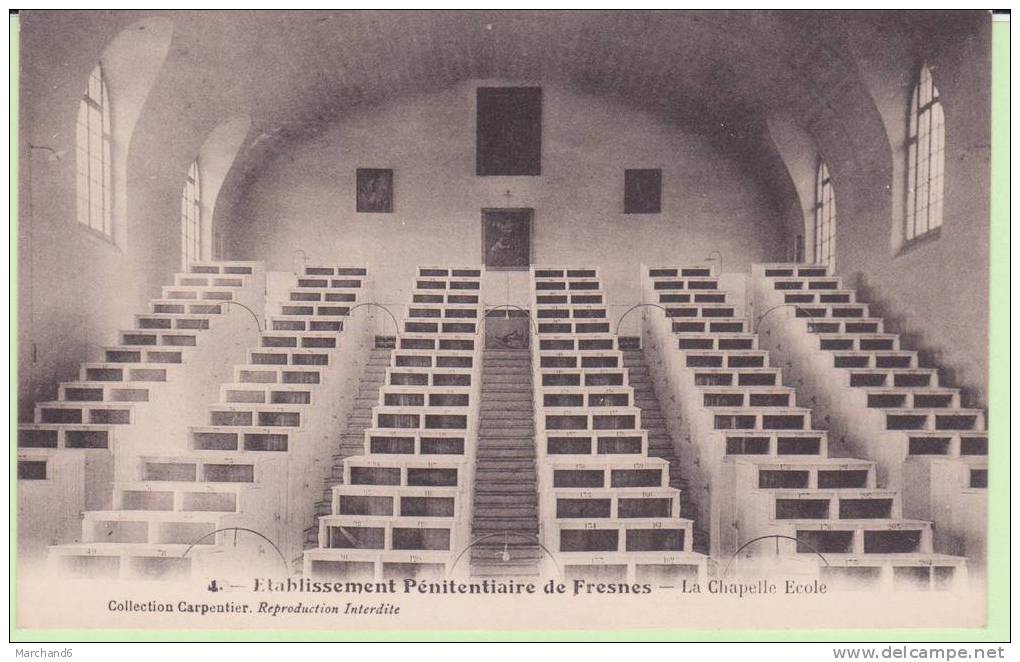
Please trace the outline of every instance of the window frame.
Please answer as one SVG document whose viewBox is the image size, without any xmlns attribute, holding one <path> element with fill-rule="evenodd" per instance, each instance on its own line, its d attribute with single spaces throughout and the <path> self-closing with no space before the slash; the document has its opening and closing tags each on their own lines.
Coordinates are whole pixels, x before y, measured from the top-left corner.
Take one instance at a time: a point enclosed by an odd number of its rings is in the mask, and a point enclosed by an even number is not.
<svg viewBox="0 0 1020 662">
<path fill-rule="evenodd" d="M 815 264 L 824 264 L 831 269 L 835 267 L 835 234 L 836 216 L 835 195 L 831 175 L 824 161 L 819 160 L 816 170 L 813 233 L 813 258 Z"/>
<path fill-rule="evenodd" d="M 921 67 L 912 91 L 909 105 L 906 148 L 907 152 L 906 184 L 905 189 L 906 196 L 903 229 L 903 247 L 938 236 L 944 220 L 945 148 L 945 117 L 940 95 L 929 66 L 925 63 Z"/>
<path fill-rule="evenodd" d="M 85 91 L 80 100 L 76 124 L 76 219 L 79 227 L 111 243 L 115 242 L 115 233 L 113 213 L 113 174 L 112 170 L 113 144 L 111 101 L 101 61 L 90 72 Z M 97 92 L 98 100 L 92 95 Z"/>
<path fill-rule="evenodd" d="M 186 176 L 181 201 L 181 265 L 183 271 L 187 271 L 189 263 L 203 260 L 202 242 L 201 173 L 197 157 L 189 167 Z"/>
</svg>

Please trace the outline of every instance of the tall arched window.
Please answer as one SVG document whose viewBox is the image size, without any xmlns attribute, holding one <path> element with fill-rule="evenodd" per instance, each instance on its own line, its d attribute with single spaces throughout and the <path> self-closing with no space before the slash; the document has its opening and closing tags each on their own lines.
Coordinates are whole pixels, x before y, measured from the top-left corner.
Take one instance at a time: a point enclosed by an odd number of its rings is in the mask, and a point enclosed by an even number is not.
<svg viewBox="0 0 1020 662">
<path fill-rule="evenodd" d="M 930 69 L 925 64 L 921 69 L 918 82 L 914 89 L 911 101 L 908 140 L 908 166 L 907 203 L 904 239 L 908 241 L 941 227 L 943 206 L 944 140 L 944 117 L 938 91 L 933 82 Z"/>
<path fill-rule="evenodd" d="M 814 261 L 818 264 L 824 264 L 830 267 L 834 267 L 834 254 L 836 213 L 833 187 L 827 167 L 824 162 L 820 162 L 818 167 L 815 187 L 816 198 L 814 212 Z"/>
<path fill-rule="evenodd" d="M 201 220 L 201 188 L 197 158 L 189 167 L 182 195 L 181 214 L 182 267 L 185 271 L 190 263 L 202 259 Z"/>
<path fill-rule="evenodd" d="M 83 225 L 110 238 L 113 236 L 112 219 L 112 146 L 109 98 L 101 64 L 97 64 L 90 75 L 86 91 L 80 103 L 77 124 L 77 219 Z"/>
</svg>

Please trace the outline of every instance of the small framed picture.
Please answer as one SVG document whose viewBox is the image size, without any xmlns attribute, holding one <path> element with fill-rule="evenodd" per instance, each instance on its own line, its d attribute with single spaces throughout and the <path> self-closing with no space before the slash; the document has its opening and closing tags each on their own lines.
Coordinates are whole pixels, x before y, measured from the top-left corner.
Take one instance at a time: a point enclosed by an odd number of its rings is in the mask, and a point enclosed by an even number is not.
<svg viewBox="0 0 1020 662">
<path fill-rule="evenodd" d="M 661 169 L 625 169 L 624 214 L 654 214 L 661 213 L 661 198 L 662 184 Z"/>
<path fill-rule="evenodd" d="M 357 168 L 356 173 L 356 211 L 360 213 L 393 213 L 393 169 Z"/>
<path fill-rule="evenodd" d="M 499 270 L 527 270 L 531 264 L 531 229 L 534 210 L 529 208 L 482 209 L 482 261 L 488 269 Z"/>
</svg>

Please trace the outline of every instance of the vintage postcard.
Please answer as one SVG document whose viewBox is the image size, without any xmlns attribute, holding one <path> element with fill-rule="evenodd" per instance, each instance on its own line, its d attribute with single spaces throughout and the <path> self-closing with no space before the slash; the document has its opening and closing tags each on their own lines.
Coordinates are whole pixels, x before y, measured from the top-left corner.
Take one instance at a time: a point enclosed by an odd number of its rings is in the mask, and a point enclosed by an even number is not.
<svg viewBox="0 0 1020 662">
<path fill-rule="evenodd" d="M 1008 417 L 989 419 L 990 404 L 1009 396 L 991 382 L 995 308 L 992 192 L 993 16 L 989 11 L 28 11 L 13 17 L 17 64 L 17 387 L 12 635 L 46 640 L 48 633 L 126 631 L 201 638 L 217 631 L 342 638 L 371 632 L 683 632 L 756 631 L 768 639 L 784 632 L 889 630 L 985 633 L 1008 574 L 1005 513 L 992 502 L 1009 491 L 990 458 L 1008 441 Z"/>
</svg>

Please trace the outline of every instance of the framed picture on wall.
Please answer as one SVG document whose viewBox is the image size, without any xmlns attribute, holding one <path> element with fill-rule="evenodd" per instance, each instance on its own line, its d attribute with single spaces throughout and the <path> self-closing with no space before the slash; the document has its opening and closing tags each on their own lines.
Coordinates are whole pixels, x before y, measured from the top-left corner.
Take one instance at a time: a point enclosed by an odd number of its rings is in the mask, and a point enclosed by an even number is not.
<svg viewBox="0 0 1020 662">
<path fill-rule="evenodd" d="M 531 227 L 534 210 L 525 208 L 482 209 L 482 261 L 487 268 L 501 270 L 527 270 L 531 264 Z"/>
<path fill-rule="evenodd" d="M 476 175 L 481 176 L 541 176 L 542 132 L 542 87 L 479 87 L 477 91 L 476 148 Z"/>
<path fill-rule="evenodd" d="M 357 213 L 393 213 L 393 169 L 357 168 L 356 173 L 356 199 Z"/>
<path fill-rule="evenodd" d="M 661 169 L 625 169 L 624 214 L 654 214 L 661 213 L 661 200 L 662 184 Z"/>
</svg>

